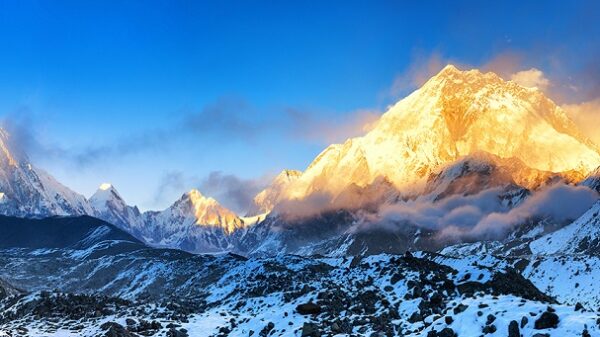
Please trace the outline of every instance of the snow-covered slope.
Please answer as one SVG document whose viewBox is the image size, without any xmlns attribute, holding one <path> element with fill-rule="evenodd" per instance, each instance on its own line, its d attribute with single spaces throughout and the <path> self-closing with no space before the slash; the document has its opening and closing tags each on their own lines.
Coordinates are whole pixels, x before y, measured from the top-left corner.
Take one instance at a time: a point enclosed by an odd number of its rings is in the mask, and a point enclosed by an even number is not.
<svg viewBox="0 0 600 337">
<path fill-rule="evenodd" d="M 563 172 L 575 178 L 582 178 L 600 164 L 600 155 L 597 148 L 580 133 L 561 108 L 557 106 L 540 91 L 522 87 L 515 83 L 503 80 L 493 73 L 482 73 L 477 70 L 461 71 L 453 66 L 447 66 L 422 87 L 390 108 L 380 119 L 373 130 L 362 137 L 350 139 L 344 143 L 331 145 L 316 158 L 297 180 L 286 189 L 285 196 L 290 199 L 302 199 L 316 192 L 323 192 L 336 196 L 351 185 L 366 186 L 379 177 L 384 177 L 400 190 L 418 189 L 419 184 L 442 165 L 455 161 L 460 157 L 482 151 L 504 158 L 517 158 L 527 167 L 540 171 Z"/>
<path fill-rule="evenodd" d="M 590 188 L 595 190 L 600 193 L 600 167 L 594 171 L 586 177 L 586 179 L 581 182 L 580 185 L 586 186 Z"/>
<path fill-rule="evenodd" d="M 0 261 L 7 259 L 11 262 L 3 272 L 11 274 L 11 281 L 26 285 L 25 294 L 16 294 L 0 302 L 0 335 L 25 331 L 27 336 L 126 336 L 139 335 L 204 337 L 209 336 L 402 336 L 423 337 L 480 336 L 532 336 L 537 333 L 559 336 L 598 335 L 597 314 L 586 307 L 558 303 L 509 268 L 492 268 L 458 263 L 450 267 L 428 258 L 416 258 L 410 255 L 398 256 L 384 254 L 365 258 L 313 258 L 290 256 L 262 259 L 245 259 L 234 255 L 200 256 L 173 251 L 134 247 L 120 251 L 103 251 L 91 246 L 84 252 L 69 249 L 60 251 L 0 250 Z"/>
<path fill-rule="evenodd" d="M 548 234 L 530 243 L 530 248 L 533 254 L 540 254 L 544 255 L 553 254 L 578 254 L 583 253 L 591 255 L 596 255 L 600 254 L 600 202 L 598 202 L 579 218 L 567 226 L 556 231 Z"/>
<path fill-rule="evenodd" d="M 27 156 L 13 144 L 9 134 L 4 130 L 0 128 L 0 214 L 27 217 L 43 217 L 53 215 L 72 215 L 93 214 L 93 210 L 83 196 L 74 192 L 58 182 L 47 173 L 31 164 Z"/>
</svg>

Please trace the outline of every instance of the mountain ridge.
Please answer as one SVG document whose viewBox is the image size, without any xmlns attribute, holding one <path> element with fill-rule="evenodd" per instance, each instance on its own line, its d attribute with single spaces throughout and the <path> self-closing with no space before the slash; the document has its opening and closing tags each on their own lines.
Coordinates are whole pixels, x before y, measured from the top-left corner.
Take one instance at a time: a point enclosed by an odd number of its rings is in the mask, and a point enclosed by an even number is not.
<svg viewBox="0 0 600 337">
<path fill-rule="evenodd" d="M 564 112 L 539 90 L 523 87 L 511 81 L 505 81 L 494 73 L 483 73 L 477 70 L 461 71 L 450 64 L 412 93 L 389 108 L 366 134 L 326 148 L 302 171 L 284 170 L 263 190 L 254 197 L 255 209 L 248 215 L 261 214 L 255 217 L 241 217 L 195 189 L 185 193 L 165 210 L 141 212 L 136 206 L 129 206 L 112 185 L 104 184 L 88 200 L 56 182 L 51 176 L 31 165 L 24 154 L 11 150 L 10 137 L 4 130 L 0 135 L 0 174 L 0 214 L 27 216 L 76 215 L 88 214 L 115 224 L 150 245 L 183 249 L 195 252 L 254 251 L 261 240 L 277 240 L 277 234 L 267 232 L 283 228 L 293 232 L 289 224 L 307 219 L 306 223 L 324 224 L 327 229 L 338 211 L 341 223 L 333 226 L 335 232 L 352 226 L 357 217 L 342 215 L 344 211 L 363 213 L 376 212 L 381 205 L 416 199 L 431 198 L 433 202 L 451 195 L 467 195 L 479 192 L 485 187 L 499 186 L 507 192 L 502 198 L 524 200 L 533 191 L 555 182 L 576 183 L 598 190 L 596 169 L 600 166 L 600 154 L 597 147 L 580 133 Z M 410 227 L 405 235 L 416 235 L 416 229 Z M 338 243 L 341 238 L 328 238 Z M 322 217 L 323 212 L 335 215 Z M 295 219 L 286 219 L 292 212 Z M 459 171 L 448 171 L 447 166 Z"/>
</svg>

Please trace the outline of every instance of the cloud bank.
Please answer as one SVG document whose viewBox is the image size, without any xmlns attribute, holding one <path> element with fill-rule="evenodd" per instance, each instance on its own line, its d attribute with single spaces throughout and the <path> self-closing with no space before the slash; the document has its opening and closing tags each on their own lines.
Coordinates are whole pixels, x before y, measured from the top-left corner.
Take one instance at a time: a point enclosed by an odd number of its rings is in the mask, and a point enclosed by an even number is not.
<svg viewBox="0 0 600 337">
<path fill-rule="evenodd" d="M 501 239 L 513 228 L 532 219 L 550 219 L 555 223 L 560 224 L 577 218 L 590 208 L 599 198 L 596 192 L 586 187 L 561 184 L 555 184 L 536 191 L 516 207 L 509 209 L 498 199 L 502 191 L 498 189 L 489 189 L 470 196 L 455 195 L 436 202 L 418 200 L 383 206 L 379 211 L 375 218 L 371 218 L 376 227 L 393 231 L 409 224 L 429 230 L 436 231 L 440 239 L 454 242 L 469 241 L 476 239 Z M 368 221 L 358 227 L 357 230 L 368 230 L 371 226 Z"/>
</svg>

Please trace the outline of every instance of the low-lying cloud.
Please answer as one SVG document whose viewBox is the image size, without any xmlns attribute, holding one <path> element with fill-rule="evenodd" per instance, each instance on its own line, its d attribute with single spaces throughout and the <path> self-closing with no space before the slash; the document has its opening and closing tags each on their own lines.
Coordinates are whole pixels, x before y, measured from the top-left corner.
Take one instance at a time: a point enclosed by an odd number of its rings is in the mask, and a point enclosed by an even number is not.
<svg viewBox="0 0 600 337">
<path fill-rule="evenodd" d="M 501 190 L 497 189 L 489 189 L 472 196 L 452 196 L 437 202 L 419 200 L 384 206 L 380 210 L 377 216 L 376 226 L 390 230 L 396 230 L 408 224 L 438 232 L 439 239 L 457 242 L 478 239 L 500 239 L 516 226 L 525 223 L 531 219 L 550 219 L 554 222 L 560 224 L 577 218 L 592 206 L 599 198 L 596 192 L 586 187 L 555 184 L 536 191 L 516 207 L 510 209 L 503 205 L 499 197 Z M 364 230 L 369 228 L 369 224 L 363 224 L 357 230 Z"/>
</svg>

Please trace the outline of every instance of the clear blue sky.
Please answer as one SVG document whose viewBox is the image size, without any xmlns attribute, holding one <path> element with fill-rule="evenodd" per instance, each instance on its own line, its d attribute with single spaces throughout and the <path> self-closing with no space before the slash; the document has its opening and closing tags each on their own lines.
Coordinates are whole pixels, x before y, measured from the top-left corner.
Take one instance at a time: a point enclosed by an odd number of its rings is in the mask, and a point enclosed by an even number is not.
<svg viewBox="0 0 600 337">
<path fill-rule="evenodd" d="M 505 53 L 518 53 L 523 68 L 538 67 L 552 76 L 594 89 L 579 94 L 581 99 L 590 98 L 598 87 L 600 30 L 598 1 L 560 1 L 208 1 L 0 1 L 0 115 L 16 125 L 33 161 L 71 188 L 88 196 L 104 181 L 112 182 L 127 200 L 146 209 L 164 207 L 191 187 L 206 187 L 213 195 L 236 179 L 249 183 L 285 168 L 303 169 L 331 140 L 326 130 L 302 136 L 321 123 L 333 128 L 350 122 L 358 110 L 381 111 L 411 87 L 389 94 L 394 82 L 414 65 L 433 55 L 478 67 Z"/>
</svg>

